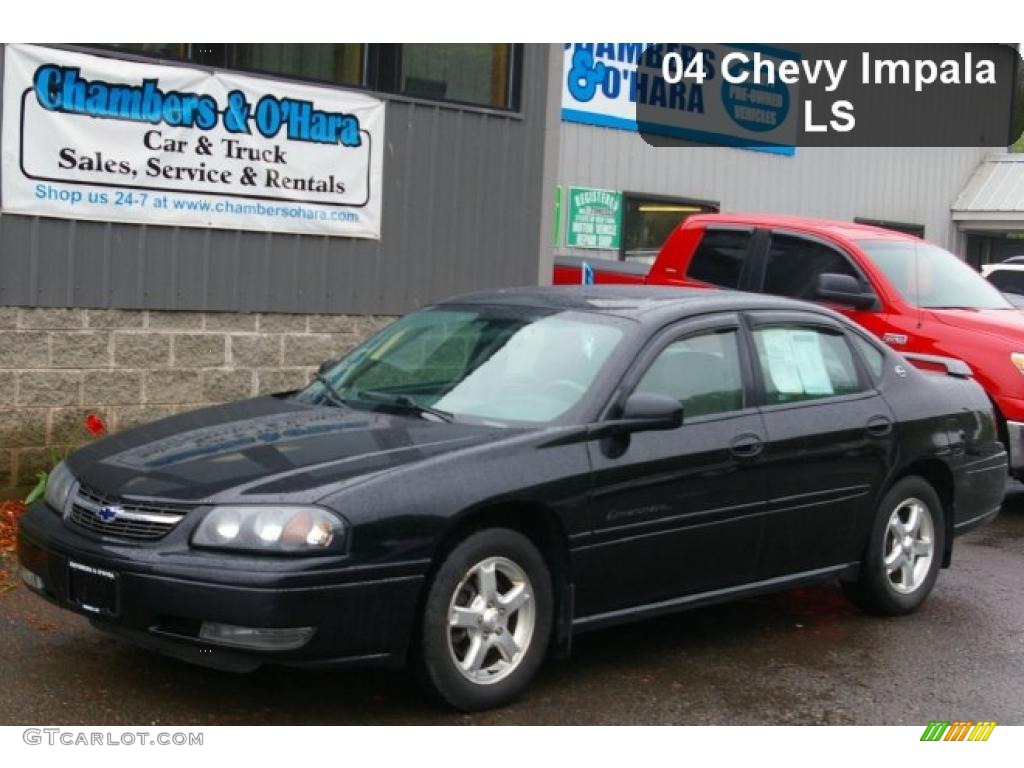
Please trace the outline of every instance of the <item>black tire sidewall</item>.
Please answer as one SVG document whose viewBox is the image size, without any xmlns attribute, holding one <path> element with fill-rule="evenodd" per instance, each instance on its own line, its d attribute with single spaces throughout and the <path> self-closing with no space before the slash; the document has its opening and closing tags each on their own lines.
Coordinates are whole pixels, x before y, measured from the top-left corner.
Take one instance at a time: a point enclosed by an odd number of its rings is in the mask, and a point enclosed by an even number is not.
<svg viewBox="0 0 1024 768">
<path fill-rule="evenodd" d="M 917 609 L 929 595 L 937 579 L 943 557 L 946 536 L 944 510 L 938 494 L 926 480 L 917 476 L 904 477 L 892 486 L 883 498 L 877 511 L 863 564 L 860 585 L 869 608 L 877 612 L 889 615 L 899 615 L 909 613 Z M 890 517 L 897 505 L 910 498 L 917 498 L 927 505 L 932 518 L 934 533 L 934 549 L 930 568 L 922 584 L 910 594 L 898 593 L 890 583 L 884 563 L 883 545 Z"/>
<path fill-rule="evenodd" d="M 436 571 L 426 595 L 421 623 L 420 654 L 421 673 L 429 687 L 444 701 L 457 709 L 473 711 L 504 705 L 518 696 L 530 681 L 543 661 L 550 638 L 553 619 L 553 593 L 550 571 L 536 546 L 521 533 L 506 528 L 491 528 L 471 534 L 453 548 Z M 477 684 L 467 680 L 455 666 L 448 647 L 448 612 L 453 593 L 471 567 L 490 557 L 505 557 L 521 567 L 530 579 L 536 614 L 534 633 L 525 655 L 515 670 L 503 679 L 490 684 Z"/>
</svg>

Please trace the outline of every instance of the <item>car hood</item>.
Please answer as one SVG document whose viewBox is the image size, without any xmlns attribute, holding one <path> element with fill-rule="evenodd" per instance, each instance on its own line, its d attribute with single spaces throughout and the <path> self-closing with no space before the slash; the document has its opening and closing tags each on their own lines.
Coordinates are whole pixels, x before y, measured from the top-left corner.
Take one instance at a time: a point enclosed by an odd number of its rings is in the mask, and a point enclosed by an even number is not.
<svg viewBox="0 0 1024 768">
<path fill-rule="evenodd" d="M 349 482 L 493 439 L 496 430 L 507 434 L 510 430 L 492 427 L 430 421 L 414 416 L 310 405 L 268 396 L 184 413 L 111 435 L 74 453 L 67 462 L 82 485 L 108 496 L 167 499 L 194 502 L 246 499 L 276 500 L 301 491 L 306 500 L 319 497 L 315 490 Z"/>
<path fill-rule="evenodd" d="M 933 309 L 929 310 L 936 319 L 946 324 L 969 331 L 985 333 L 1004 338 L 1009 342 L 1024 346 L 1024 313 L 1014 309 L 976 310 L 946 309 Z"/>
</svg>

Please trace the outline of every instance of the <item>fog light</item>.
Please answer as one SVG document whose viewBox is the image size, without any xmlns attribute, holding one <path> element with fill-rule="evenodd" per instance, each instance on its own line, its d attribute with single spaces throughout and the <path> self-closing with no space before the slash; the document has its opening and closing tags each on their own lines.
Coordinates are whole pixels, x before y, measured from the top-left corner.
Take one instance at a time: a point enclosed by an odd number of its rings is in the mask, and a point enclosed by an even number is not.
<svg viewBox="0 0 1024 768">
<path fill-rule="evenodd" d="M 45 588 L 45 584 L 42 578 L 33 572 L 22 566 L 21 571 L 21 577 L 25 584 L 34 589 L 42 592 Z"/>
<path fill-rule="evenodd" d="M 279 651 L 296 649 L 306 644 L 314 634 L 316 627 L 276 628 L 256 628 L 209 622 L 204 622 L 201 626 L 199 634 L 200 639 L 221 645 L 257 650 Z"/>
</svg>

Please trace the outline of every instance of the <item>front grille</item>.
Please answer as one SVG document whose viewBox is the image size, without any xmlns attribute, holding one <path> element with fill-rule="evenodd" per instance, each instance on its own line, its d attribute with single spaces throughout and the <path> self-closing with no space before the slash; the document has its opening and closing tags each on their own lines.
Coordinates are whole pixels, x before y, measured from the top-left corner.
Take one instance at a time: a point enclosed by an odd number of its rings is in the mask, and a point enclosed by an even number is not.
<svg viewBox="0 0 1024 768">
<path fill-rule="evenodd" d="M 153 540 L 161 538 L 171 531 L 192 507 L 188 505 L 123 501 L 111 498 L 94 491 L 79 487 L 73 499 L 68 519 L 76 526 L 108 536 L 139 540 Z"/>
</svg>

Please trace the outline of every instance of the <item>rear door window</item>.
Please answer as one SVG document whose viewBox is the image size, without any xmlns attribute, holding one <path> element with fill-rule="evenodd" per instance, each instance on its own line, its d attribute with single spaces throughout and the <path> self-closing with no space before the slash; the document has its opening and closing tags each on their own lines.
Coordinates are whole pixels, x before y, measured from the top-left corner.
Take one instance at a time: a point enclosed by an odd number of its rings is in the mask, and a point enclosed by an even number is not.
<svg viewBox="0 0 1024 768">
<path fill-rule="evenodd" d="M 753 232 L 744 230 L 714 229 L 707 229 L 691 259 L 687 274 L 688 278 L 726 288 L 735 289 L 739 287 L 742 270 L 750 249 Z"/>
<path fill-rule="evenodd" d="M 845 338 L 841 333 L 814 327 L 784 325 L 762 327 L 754 330 L 754 341 L 764 383 L 766 398 L 769 405 L 804 401 L 853 394 L 862 390 L 852 352 Z"/>
</svg>

